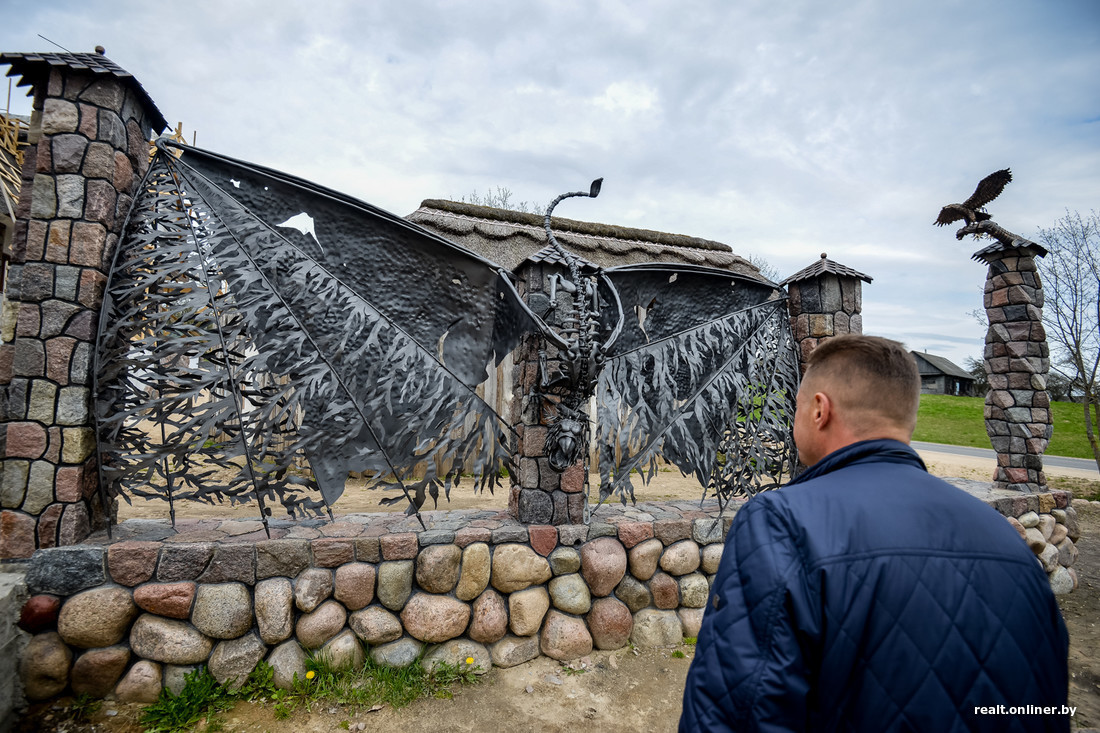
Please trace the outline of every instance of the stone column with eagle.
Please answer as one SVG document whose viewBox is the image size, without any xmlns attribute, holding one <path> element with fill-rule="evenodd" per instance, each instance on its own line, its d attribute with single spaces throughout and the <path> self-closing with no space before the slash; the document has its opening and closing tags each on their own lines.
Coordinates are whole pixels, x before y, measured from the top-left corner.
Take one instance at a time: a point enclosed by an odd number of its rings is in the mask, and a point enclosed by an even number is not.
<svg viewBox="0 0 1100 733">
<path fill-rule="evenodd" d="M 983 179 L 971 197 L 961 204 L 950 204 L 942 209 L 935 224 L 943 226 L 959 220 L 966 223 L 955 235 L 960 240 L 968 235 L 993 239 L 993 243 L 974 253 L 971 258 L 988 264 L 984 295 L 988 324 L 984 357 L 990 388 L 985 405 L 985 419 L 988 435 L 997 454 L 997 466 L 993 479 L 993 488 L 1035 493 L 1046 487 L 1042 458 L 1052 434 L 1052 420 L 1046 384 L 1050 366 L 1049 351 L 1042 319 L 1044 296 L 1035 258 L 1045 256 L 1048 251 L 1040 245 L 1010 232 L 992 221 L 984 206 L 998 196 L 1012 178 L 1009 169 L 1002 169 Z"/>
</svg>

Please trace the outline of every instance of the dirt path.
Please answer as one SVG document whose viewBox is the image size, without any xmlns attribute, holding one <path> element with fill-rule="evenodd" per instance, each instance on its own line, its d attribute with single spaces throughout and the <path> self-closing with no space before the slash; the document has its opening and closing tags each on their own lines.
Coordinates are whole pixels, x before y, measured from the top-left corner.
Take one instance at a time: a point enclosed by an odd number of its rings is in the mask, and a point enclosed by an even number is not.
<svg viewBox="0 0 1100 733">
<path fill-rule="evenodd" d="M 212 727 L 198 726 L 197 731 L 269 731 L 273 733 L 336 733 L 342 730 L 382 730 L 398 732 L 479 731 L 561 731 L 596 730 L 610 732 L 675 731 L 679 717 L 682 691 L 693 648 L 684 646 L 684 658 L 673 657 L 673 650 L 652 650 L 634 654 L 628 649 L 593 653 L 589 670 L 581 674 L 569 675 L 556 663 L 544 657 L 511 669 L 492 669 L 478 685 L 458 689 L 453 700 L 423 699 L 402 710 L 355 711 L 321 703 L 286 720 L 276 720 L 269 706 L 242 704 L 221 715 Z M 1100 572 L 1100 506 L 1078 508 L 1082 531 L 1077 568 L 1081 588 L 1059 600 L 1070 634 L 1070 705 L 1078 707 L 1074 727 L 1100 727 Z M 68 733 L 140 733 L 140 706 L 106 703 L 88 724 L 73 724 L 71 714 L 61 706 L 41 706 L 19 723 L 18 731 L 64 731 Z M 987 480 L 992 471 L 992 461 L 921 452 L 933 474 Z M 673 472 L 665 472 L 648 488 L 638 487 L 639 499 L 698 498 L 699 486 Z M 352 487 L 338 506 L 340 512 L 379 511 L 376 493 Z M 505 506 L 504 492 L 484 498 L 457 491 L 452 506 Z M 208 516 L 224 517 L 242 509 L 199 507 Z M 1100 489 L 1095 477 L 1066 476 L 1087 489 Z M 132 517 L 146 508 L 153 517 L 153 507 L 129 507 Z"/>
</svg>

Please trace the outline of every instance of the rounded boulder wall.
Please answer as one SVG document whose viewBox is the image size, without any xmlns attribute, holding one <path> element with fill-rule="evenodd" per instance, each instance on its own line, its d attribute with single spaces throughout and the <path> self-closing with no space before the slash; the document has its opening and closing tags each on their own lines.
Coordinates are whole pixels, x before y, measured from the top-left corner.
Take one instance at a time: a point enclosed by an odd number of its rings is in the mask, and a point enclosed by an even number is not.
<svg viewBox="0 0 1100 733">
<path fill-rule="evenodd" d="M 104 697 L 112 691 L 124 672 L 131 656 L 130 649 L 125 645 L 118 645 L 105 648 L 89 650 L 78 657 L 71 670 L 71 687 L 75 694 L 85 694 L 98 698 Z"/>
<path fill-rule="evenodd" d="M 151 614 L 143 614 L 135 621 L 130 633 L 130 647 L 135 655 L 142 658 L 177 665 L 199 664 L 206 661 L 213 647 L 212 640 L 186 622 L 159 617 Z"/>
<path fill-rule="evenodd" d="M 146 660 L 140 660 L 131 668 L 119 683 L 115 690 L 115 694 L 118 700 L 122 702 L 146 704 L 154 704 L 160 695 L 162 687 L 162 670 L 159 664 Z"/>
<path fill-rule="evenodd" d="M 310 649 L 316 649 L 335 636 L 343 629 L 347 616 L 345 608 L 337 602 L 329 600 L 322 604 L 311 613 L 303 614 L 298 620 L 296 627 L 296 637 L 303 647 Z"/>
<path fill-rule="evenodd" d="M 203 584 L 198 586 L 190 621 L 202 634 L 217 639 L 232 639 L 242 636 L 251 628 L 253 619 L 252 597 L 248 587 L 241 583 Z"/>
<path fill-rule="evenodd" d="M 292 586 L 288 578 L 271 578 L 258 582 L 255 587 L 255 613 L 258 631 L 261 639 L 267 644 L 277 644 L 289 638 L 293 632 L 293 608 L 294 604 Z"/>
<path fill-rule="evenodd" d="M 491 583 L 496 590 L 506 594 L 522 590 L 534 585 L 539 585 L 549 580 L 552 574 L 548 561 L 526 545 L 514 544 L 505 544 L 497 547 L 492 557 Z"/>
<path fill-rule="evenodd" d="M 306 672 L 306 655 L 299 644 L 293 640 L 285 642 L 274 648 L 268 656 L 267 661 L 273 669 L 273 683 L 278 689 L 291 690 L 294 686 L 296 676 L 298 680 L 304 680 Z"/>
<path fill-rule="evenodd" d="M 416 565 L 416 579 L 421 588 L 429 593 L 449 593 L 455 586 L 458 581 L 460 564 L 463 556 L 463 551 L 455 545 L 451 544 L 428 546 L 418 554 Z"/>
<path fill-rule="evenodd" d="M 683 540 L 673 544 L 666 549 L 662 555 L 659 564 L 662 570 L 674 576 L 686 575 L 695 571 L 699 568 L 701 560 L 699 546 L 692 540 Z"/>
<path fill-rule="evenodd" d="M 456 639 L 444 643 L 428 652 L 423 659 L 423 667 L 425 671 L 432 672 L 442 662 L 461 670 L 472 670 L 475 674 L 480 675 L 487 673 L 492 667 L 492 658 L 487 648 L 481 644 L 467 639 Z"/>
<path fill-rule="evenodd" d="M 510 594 L 508 600 L 511 633 L 521 637 L 533 635 L 537 633 L 550 606 L 550 597 L 545 587 L 539 586 Z"/>
<path fill-rule="evenodd" d="M 653 597 L 653 603 L 658 609 L 667 610 L 675 609 L 680 605 L 679 590 L 679 584 L 674 577 L 658 571 L 649 582 L 649 589 Z"/>
<path fill-rule="evenodd" d="M 699 573 L 692 573 L 679 577 L 681 605 L 690 608 L 705 608 L 709 594 L 709 585 L 705 576 Z"/>
<path fill-rule="evenodd" d="M 508 632 L 508 608 L 502 596 L 492 589 L 486 589 L 473 603 L 473 612 L 467 635 L 472 639 L 483 644 L 490 644 L 499 640 Z"/>
<path fill-rule="evenodd" d="M 590 610 L 592 603 L 589 589 L 581 575 L 574 573 L 553 578 L 549 584 L 549 593 L 554 606 L 562 611 L 582 616 Z"/>
<path fill-rule="evenodd" d="M 212 676 L 222 685 L 226 685 L 232 690 L 240 689 L 255 667 L 265 656 L 267 648 L 256 633 L 252 632 L 236 639 L 220 642 L 214 649 L 208 661 L 208 668 Z"/>
<path fill-rule="evenodd" d="M 682 632 L 684 637 L 698 637 L 700 631 L 705 609 L 703 608 L 682 608 L 676 611 L 681 621 Z"/>
<path fill-rule="evenodd" d="M 676 646 L 682 642 L 682 624 L 680 618 L 674 610 L 643 609 L 634 615 L 634 623 L 631 635 L 631 641 L 640 648 L 655 648 Z"/>
<path fill-rule="evenodd" d="M 423 643 L 409 637 L 404 637 L 399 640 L 378 646 L 371 649 L 370 654 L 371 658 L 377 665 L 398 668 L 404 668 L 413 664 L 419 657 L 424 647 Z"/>
<path fill-rule="evenodd" d="M 543 654 L 556 660 L 565 661 L 579 658 L 591 654 L 593 647 L 593 640 L 588 628 L 582 619 L 559 612 L 552 609 L 547 616 L 540 638 L 540 648 Z"/>
<path fill-rule="evenodd" d="M 335 570 L 334 598 L 339 601 L 350 611 L 357 611 L 368 606 L 373 600 L 377 572 L 375 566 L 368 563 L 357 562 L 342 565 Z"/>
<path fill-rule="evenodd" d="M 506 668 L 515 666 L 532 660 L 539 656 L 539 640 L 537 636 L 519 637 L 507 635 L 491 645 L 490 650 L 493 664 L 499 667 Z"/>
<path fill-rule="evenodd" d="M 704 573 L 709 575 L 717 572 L 719 567 L 724 549 L 724 545 L 720 543 L 707 545 L 702 549 L 701 566 Z"/>
<path fill-rule="evenodd" d="M 58 631 L 65 642 L 71 646 L 82 648 L 100 648 L 112 646 L 123 639 L 130 624 L 139 612 L 129 590 L 119 587 L 105 587 L 85 591 L 72 596 L 62 605 L 58 620 Z"/>
<path fill-rule="evenodd" d="M 403 632 L 400 620 L 396 615 L 379 606 L 372 606 L 352 613 L 349 618 L 349 625 L 356 635 L 366 643 L 372 646 L 395 641 L 402 636 Z"/>
<path fill-rule="evenodd" d="M 29 598 L 23 606 L 18 623 L 19 628 L 32 635 L 46 631 L 54 627 L 57 623 L 61 605 L 60 599 L 56 596 L 48 594 L 39 594 Z"/>
<path fill-rule="evenodd" d="M 403 607 L 411 594 L 415 563 L 411 560 L 383 561 L 378 568 L 377 588 L 376 595 L 381 604 L 392 611 L 400 611 Z"/>
<path fill-rule="evenodd" d="M 652 539 L 635 546 L 629 551 L 629 568 L 632 575 L 639 580 L 646 581 L 650 579 L 656 571 L 664 546 L 660 540 Z"/>
<path fill-rule="evenodd" d="M 308 613 L 313 611 L 333 593 L 333 578 L 332 571 L 326 568 L 313 567 L 307 569 L 300 574 L 295 582 L 294 593 L 295 604 L 302 613 Z"/>
<path fill-rule="evenodd" d="M 361 644 L 355 633 L 351 629 L 346 629 L 326 643 L 319 653 L 319 657 L 324 659 L 333 669 L 352 670 L 359 669 L 365 663 L 365 655 Z"/>
<path fill-rule="evenodd" d="M 646 585 L 631 574 L 624 577 L 616 589 L 615 595 L 628 606 L 631 612 L 636 612 L 650 605 L 653 600 L 652 595 Z"/>
<path fill-rule="evenodd" d="M 57 632 L 47 632 L 33 637 L 24 650 L 19 667 L 20 675 L 26 697 L 31 701 L 44 700 L 60 694 L 68 684 L 72 653 Z"/>
<path fill-rule="evenodd" d="M 471 614 L 470 606 L 451 597 L 417 592 L 406 604 L 401 614 L 402 623 L 407 633 L 422 642 L 439 643 L 458 637 L 466 630 Z"/>
<path fill-rule="evenodd" d="M 462 551 L 461 570 L 455 595 L 459 600 L 468 601 L 478 597 L 488 586 L 490 578 L 491 558 L 489 547 L 485 542 L 471 543 Z"/>
<path fill-rule="evenodd" d="M 627 553 L 622 544 L 617 539 L 610 537 L 602 537 L 587 543 L 581 548 L 581 572 L 592 595 L 596 597 L 609 596 L 625 575 L 628 563 Z"/>
<path fill-rule="evenodd" d="M 628 606 L 618 599 L 611 597 L 598 598 L 592 605 L 592 608 L 587 617 L 587 622 L 595 646 L 602 650 L 612 650 L 621 648 L 628 643 L 633 626 L 633 616 Z"/>
</svg>

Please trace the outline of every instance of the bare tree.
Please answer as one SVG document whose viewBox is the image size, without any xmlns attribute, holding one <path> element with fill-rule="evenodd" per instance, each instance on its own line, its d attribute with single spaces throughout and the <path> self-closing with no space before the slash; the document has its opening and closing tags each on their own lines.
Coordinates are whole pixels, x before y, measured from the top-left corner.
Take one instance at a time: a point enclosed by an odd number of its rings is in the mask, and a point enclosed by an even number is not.
<svg viewBox="0 0 1100 733">
<path fill-rule="evenodd" d="M 483 195 L 479 195 L 476 189 L 470 194 L 462 196 L 459 202 L 521 212 L 541 214 L 545 210 L 545 206 L 540 207 L 536 204 L 526 201 L 512 202 L 513 192 L 506 187 L 497 186 L 495 192 L 491 189 Z"/>
<path fill-rule="evenodd" d="M 774 282 L 779 282 L 779 270 L 771 264 L 764 256 L 756 254 L 750 254 L 747 258 L 748 262 L 757 268 L 763 277 Z"/>
<path fill-rule="evenodd" d="M 1096 463 L 1100 469 L 1100 440 L 1096 434 L 1100 424 L 1100 385 L 1097 380 L 1100 367 L 1100 217 L 1095 210 L 1085 217 L 1067 210 L 1066 215 L 1057 221 L 1051 229 L 1040 229 L 1039 240 L 1050 252 L 1040 264 L 1046 298 L 1044 316 L 1048 340 L 1053 348 L 1051 368 L 1069 380 L 1071 390 L 1082 392 L 1085 429 Z"/>
<path fill-rule="evenodd" d="M 989 389 L 988 373 L 983 359 L 968 357 L 965 363 L 967 371 L 973 376 L 974 380 L 973 391 L 971 396 L 981 397 L 985 396 Z"/>
</svg>

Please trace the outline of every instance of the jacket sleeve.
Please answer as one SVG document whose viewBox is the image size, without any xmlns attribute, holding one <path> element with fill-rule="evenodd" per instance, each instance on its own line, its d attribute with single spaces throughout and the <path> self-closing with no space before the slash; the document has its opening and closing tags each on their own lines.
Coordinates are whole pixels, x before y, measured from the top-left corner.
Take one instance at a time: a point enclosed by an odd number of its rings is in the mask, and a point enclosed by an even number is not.
<svg viewBox="0 0 1100 733">
<path fill-rule="evenodd" d="M 806 727 L 807 696 L 810 688 L 814 639 L 819 637 L 819 619 L 794 537 L 767 494 L 753 499 L 738 513 L 730 529 L 719 570 L 715 577 L 685 689 L 680 731 L 775 731 L 802 730 Z"/>
</svg>

